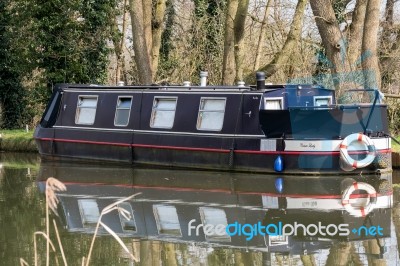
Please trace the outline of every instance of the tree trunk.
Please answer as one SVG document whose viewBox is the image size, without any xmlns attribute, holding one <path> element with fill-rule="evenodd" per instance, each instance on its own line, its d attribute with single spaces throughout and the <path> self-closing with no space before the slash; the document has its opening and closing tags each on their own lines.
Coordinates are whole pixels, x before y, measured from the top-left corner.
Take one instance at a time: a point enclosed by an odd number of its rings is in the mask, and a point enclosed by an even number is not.
<svg viewBox="0 0 400 266">
<path fill-rule="evenodd" d="M 349 243 L 344 242 L 340 242 L 335 244 L 335 245 L 330 247 L 330 250 L 327 261 L 326 260 L 326 265 L 332 265 L 343 266 L 348 265 L 348 260 L 349 262 L 351 244 Z"/>
<path fill-rule="evenodd" d="M 225 23 L 224 46 L 223 64 L 222 75 L 222 85 L 232 85 L 235 80 L 235 60 L 234 49 L 235 41 L 234 30 L 235 18 L 238 6 L 238 0 L 228 0 L 228 6 L 227 4 Z"/>
<path fill-rule="evenodd" d="M 147 50 L 149 55 L 151 55 L 152 49 L 152 38 L 151 40 L 152 34 L 152 0 L 135 0 L 133 1 L 137 1 L 142 4 L 143 12 L 142 18 L 143 20 L 143 25 L 144 35 L 146 39 Z"/>
<path fill-rule="evenodd" d="M 243 61 L 244 39 L 244 34 L 245 22 L 247 15 L 248 8 L 249 4 L 249 0 L 239 0 L 239 2 L 235 18 L 234 32 L 235 38 L 235 51 L 236 73 L 236 80 L 241 81 L 243 80 Z"/>
<path fill-rule="evenodd" d="M 394 18 L 394 6 L 395 0 L 387 0 L 385 10 L 385 19 L 383 23 L 382 22 L 383 26 L 382 38 L 383 42 L 385 42 L 383 45 L 386 46 L 386 42 L 390 44 L 390 36 L 393 32 Z"/>
<path fill-rule="evenodd" d="M 353 71 L 356 67 L 356 61 L 361 55 L 360 50 L 361 52 L 361 44 L 360 40 L 362 40 L 363 33 L 363 29 L 366 13 L 367 0 L 357 0 L 353 13 L 352 18 L 352 22 L 350 26 L 348 38 L 349 43 L 348 46 L 347 56 L 349 62 L 353 68 Z"/>
<path fill-rule="evenodd" d="M 152 59 L 153 81 L 158 70 L 159 58 L 163 29 L 163 25 L 164 17 L 166 9 L 166 0 L 157 0 L 155 7 L 155 15 L 153 21 L 152 43 Z"/>
<path fill-rule="evenodd" d="M 365 19 L 364 28 L 362 47 L 362 54 L 368 54 L 363 61 L 362 64 L 364 74 L 365 84 L 365 89 L 380 89 L 381 79 L 378 59 L 377 52 L 377 46 L 378 36 L 380 17 L 380 0 L 368 0 Z"/>
<path fill-rule="evenodd" d="M 124 62 L 124 45 L 126 36 L 127 20 L 127 13 L 125 9 L 127 5 L 127 0 L 123 0 L 123 9 L 122 28 L 121 37 L 117 40 L 114 41 L 115 50 L 117 59 L 116 72 L 115 84 L 119 84 L 118 83 L 121 79 L 121 72 L 123 68 Z M 116 32 L 118 29 L 118 23 L 117 21 L 115 25 L 116 27 Z"/>
<path fill-rule="evenodd" d="M 393 73 L 393 69 L 392 64 L 394 60 L 397 60 L 397 56 L 393 56 L 393 52 L 397 51 L 400 34 L 399 30 L 394 28 L 394 6 L 395 0 L 387 0 L 385 10 L 385 19 L 382 23 L 382 30 L 380 46 L 380 58 L 379 56 L 380 61 L 382 81 L 389 84 L 392 79 Z M 392 40 L 393 35 L 398 35 L 395 41 Z M 382 84 L 383 88 L 386 84 Z"/>
<path fill-rule="evenodd" d="M 143 84 L 151 84 L 153 75 L 151 65 L 150 55 L 147 48 L 147 42 L 144 28 L 143 11 L 143 6 L 141 0 L 130 0 L 130 9 L 132 28 L 133 43 L 134 53 L 135 51 L 134 58 L 138 72 L 139 82 Z"/>
<path fill-rule="evenodd" d="M 311 7 L 314 15 L 315 19 L 322 41 L 327 56 L 330 61 L 331 74 L 333 75 L 333 83 L 339 95 L 344 87 L 345 81 L 345 77 L 348 72 L 345 62 L 346 49 L 345 44 L 338 23 L 336 19 L 335 13 L 331 3 L 328 3 L 324 0 L 310 0 Z"/>
<path fill-rule="evenodd" d="M 301 37 L 304 14 L 304 11 L 308 1 L 306 0 L 299 0 L 296 7 L 294 17 L 286 40 L 284 44 L 282 49 L 278 52 L 270 63 L 262 67 L 257 71 L 264 71 L 267 77 L 269 77 L 276 73 L 280 67 L 286 63 L 292 54 L 296 49 L 296 45 Z M 254 72 L 251 76 L 247 76 L 246 80 L 254 80 Z"/>
<path fill-rule="evenodd" d="M 274 1 L 275 0 L 267 0 L 266 6 L 265 8 L 264 17 L 261 25 L 259 38 L 257 46 L 257 49 L 255 61 L 253 70 L 255 71 L 259 68 L 260 60 L 261 56 L 262 46 L 263 45 L 265 40 L 265 36 L 269 14 L 271 7 Z"/>
</svg>

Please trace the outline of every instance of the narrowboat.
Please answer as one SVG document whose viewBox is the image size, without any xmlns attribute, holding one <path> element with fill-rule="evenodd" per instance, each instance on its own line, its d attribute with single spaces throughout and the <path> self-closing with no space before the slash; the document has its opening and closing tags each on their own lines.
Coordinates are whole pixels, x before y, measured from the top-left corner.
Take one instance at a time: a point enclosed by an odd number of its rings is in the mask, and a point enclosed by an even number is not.
<svg viewBox="0 0 400 266">
<path fill-rule="evenodd" d="M 118 206 L 130 213 L 129 219 L 115 211 L 103 215 L 102 222 L 120 236 L 135 242 L 148 241 L 155 243 L 172 243 L 183 246 L 182 250 L 191 247 L 197 249 L 229 249 L 263 253 L 265 257 L 269 258 L 282 253 L 294 259 L 300 255 L 315 253 L 325 266 L 328 254 L 335 257 L 334 247 L 344 242 L 361 247 L 370 241 L 380 244 L 382 254 L 390 263 L 397 253 L 395 234 L 392 221 L 391 208 L 393 204 L 392 177 L 390 171 L 379 177 L 363 175 L 348 176 L 344 179 L 338 175 L 331 176 L 325 175 L 321 177 L 292 175 L 285 176 L 281 185 L 277 185 L 278 175 L 231 173 L 206 171 L 155 169 L 86 164 L 45 162 L 41 164 L 38 176 L 38 184 L 41 191 L 45 192 L 45 180 L 51 175 L 66 184 L 66 191 L 56 192 L 59 200 L 58 213 L 62 223 L 70 234 L 93 234 L 102 209 L 109 205 L 133 194 L 142 193 Z M 202 227 L 195 232 L 198 225 L 208 226 L 245 224 L 254 226 L 258 225 L 279 224 L 301 224 L 309 228 L 316 224 L 323 228 L 334 228 L 347 225 L 350 232 L 343 235 L 333 229 L 328 235 L 322 231 L 306 235 L 298 234 L 254 234 L 252 238 L 247 234 L 220 234 L 211 230 L 207 233 Z M 379 235 L 362 232 L 351 232 L 355 228 L 377 228 L 381 228 Z M 366 257 L 378 255 L 356 249 L 355 253 Z M 348 199 L 347 192 L 357 183 L 358 188 Z M 345 201 L 350 201 L 351 207 L 346 207 Z M 108 234 L 104 230 L 100 230 L 100 234 Z M 375 190 L 372 194 L 369 189 Z"/>
<path fill-rule="evenodd" d="M 335 91 L 316 85 L 293 84 L 281 85 L 266 85 L 264 72 L 257 72 L 257 85 L 219 86 L 207 85 L 206 73 L 202 72 L 200 86 L 193 86 L 186 82 L 181 86 L 152 85 L 148 86 L 110 86 L 59 84 L 53 90 L 52 96 L 34 135 L 39 151 L 43 158 L 109 161 L 132 164 L 145 164 L 175 167 L 252 172 L 302 174 L 321 174 L 367 172 L 378 172 L 391 170 L 391 142 L 388 129 L 387 106 L 382 103 L 379 90 L 350 90 L 336 99 Z"/>
</svg>

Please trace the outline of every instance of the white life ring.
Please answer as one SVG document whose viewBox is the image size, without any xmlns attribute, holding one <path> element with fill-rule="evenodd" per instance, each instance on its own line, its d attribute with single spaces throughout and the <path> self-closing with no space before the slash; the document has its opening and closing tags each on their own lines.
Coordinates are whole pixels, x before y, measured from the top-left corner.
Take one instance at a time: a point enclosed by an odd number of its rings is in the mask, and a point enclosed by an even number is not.
<svg viewBox="0 0 400 266">
<path fill-rule="evenodd" d="M 346 188 L 342 195 L 342 204 L 346 211 L 351 215 L 357 217 L 364 217 L 370 213 L 375 207 L 375 206 L 377 199 L 377 193 L 375 189 L 370 185 L 366 183 L 362 182 L 353 182 L 352 186 L 351 184 L 347 189 Z M 352 193 L 357 190 L 363 190 L 367 192 L 368 193 L 369 201 L 365 206 L 355 207 L 350 203 L 350 198 Z"/>
<path fill-rule="evenodd" d="M 343 140 L 339 147 L 340 151 L 340 155 L 341 161 L 345 164 L 344 170 L 353 170 L 357 168 L 363 168 L 367 166 L 373 162 L 375 158 L 376 154 L 376 150 L 374 145 L 370 138 L 365 135 L 361 133 L 356 133 L 348 136 Z M 352 143 L 357 141 L 364 144 L 368 150 L 367 156 L 363 159 L 358 161 L 354 159 L 350 156 L 348 152 L 348 148 Z"/>
</svg>

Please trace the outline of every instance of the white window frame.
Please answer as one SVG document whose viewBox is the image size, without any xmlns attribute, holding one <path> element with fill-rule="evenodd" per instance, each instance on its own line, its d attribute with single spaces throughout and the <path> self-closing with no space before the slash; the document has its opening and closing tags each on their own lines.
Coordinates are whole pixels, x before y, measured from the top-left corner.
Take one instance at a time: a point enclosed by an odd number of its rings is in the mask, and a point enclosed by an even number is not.
<svg viewBox="0 0 400 266">
<path fill-rule="evenodd" d="M 315 102 L 313 103 L 315 107 L 321 106 L 323 105 L 317 105 L 318 98 L 319 99 L 328 99 L 329 101 L 328 105 L 331 105 L 332 103 L 332 96 L 314 96 L 313 101 Z"/>
<path fill-rule="evenodd" d="M 225 225 L 225 229 L 228 224 L 226 213 L 224 209 L 211 207 L 200 207 L 199 210 L 201 219 L 203 226 L 203 233 L 204 231 L 204 227 L 209 225 L 213 227 L 215 235 L 210 235 L 204 234 L 207 241 L 226 242 L 231 242 L 231 238 L 226 232 L 226 230 L 224 235 L 218 235 L 215 231 L 217 226 L 221 224 L 214 224 L 207 220 L 207 212 L 212 212 L 216 212 L 223 215 L 222 219 L 219 217 L 222 221 L 221 225 Z"/>
<path fill-rule="evenodd" d="M 179 236 L 180 238 L 182 235 L 181 226 L 177 212 L 176 207 L 172 205 L 160 204 L 157 204 L 153 205 L 153 211 L 156 222 L 157 228 L 159 235 Z M 170 209 L 174 211 L 174 214 L 176 221 L 172 221 L 179 226 L 177 228 L 173 228 L 168 231 L 169 230 L 165 231 L 164 230 L 162 223 L 163 218 L 160 215 L 159 209 L 161 209 L 162 208 L 172 208 Z"/>
<path fill-rule="evenodd" d="M 78 95 L 78 98 L 76 111 L 75 120 L 75 124 L 88 125 L 93 125 L 95 121 L 97 111 L 98 99 L 98 95 Z M 80 123 L 78 122 L 80 114 L 82 108 L 93 109 L 95 109 L 94 113 L 93 122 L 91 123 Z M 84 99 L 88 99 L 88 98 L 92 99 L 96 99 L 96 106 L 94 107 L 82 107 L 80 106 L 80 102 Z"/>
<path fill-rule="evenodd" d="M 81 220 L 84 227 L 91 226 L 95 225 L 100 217 L 100 212 L 97 201 L 95 199 L 91 199 L 81 198 L 83 199 L 78 199 L 78 205 L 81 217 Z M 95 214 L 98 217 L 95 217 L 96 219 L 92 221 L 89 220 L 88 222 L 87 218 L 89 213 L 86 211 L 88 211 L 87 207 L 91 205 L 87 205 L 90 204 L 94 204 L 96 205 L 96 209 L 94 210 Z M 92 212 L 93 212 L 93 210 L 89 210 Z"/>
<path fill-rule="evenodd" d="M 283 110 L 284 108 L 284 104 L 283 97 L 264 97 L 264 110 Z M 278 109 L 275 109 L 267 108 L 267 102 L 270 101 L 279 101 L 280 103 L 280 107 L 282 108 Z"/>
<path fill-rule="evenodd" d="M 288 236 L 286 235 L 278 235 L 274 236 L 269 236 L 269 246 L 273 246 L 286 245 L 288 244 Z"/>
<path fill-rule="evenodd" d="M 196 127 L 197 130 L 208 131 L 221 131 L 223 127 L 225 116 L 226 104 L 227 98 L 225 97 L 201 97 L 200 100 L 197 120 Z M 220 128 L 216 129 L 205 128 L 201 128 L 202 114 L 208 112 L 223 113 L 223 116 Z M 223 110 L 203 110 L 202 107 L 202 102 L 206 100 L 224 100 L 224 106 Z"/>
<path fill-rule="evenodd" d="M 175 117 L 176 112 L 177 104 L 178 97 L 160 96 L 155 96 L 153 100 L 152 113 L 151 112 L 150 127 L 153 128 L 164 128 L 169 129 L 173 128 Z M 171 126 L 160 126 L 154 125 L 154 122 L 157 111 L 172 111 L 174 112 L 172 120 Z M 156 107 L 157 102 L 161 99 L 162 100 L 175 100 L 175 108 L 173 109 L 160 109 Z"/>
<path fill-rule="evenodd" d="M 125 127 L 129 124 L 131 111 L 132 105 L 132 96 L 118 96 L 117 104 L 116 105 L 114 121 L 114 126 Z M 122 125 L 123 124 L 116 124 L 116 122 L 117 114 L 119 110 L 129 110 L 128 118 L 126 124 Z M 119 107 L 119 105 L 121 102 L 122 97 L 124 99 L 130 99 L 130 104 L 129 108 L 125 107 Z"/>
</svg>

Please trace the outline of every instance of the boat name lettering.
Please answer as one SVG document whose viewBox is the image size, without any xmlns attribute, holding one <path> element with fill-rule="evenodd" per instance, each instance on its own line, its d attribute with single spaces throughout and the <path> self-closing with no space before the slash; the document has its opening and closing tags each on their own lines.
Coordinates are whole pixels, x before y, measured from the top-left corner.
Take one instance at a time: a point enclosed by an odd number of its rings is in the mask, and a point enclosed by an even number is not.
<svg viewBox="0 0 400 266">
<path fill-rule="evenodd" d="M 315 149 L 315 144 L 313 143 L 302 143 L 301 141 L 300 146 L 300 147 L 305 148 L 310 148 Z"/>
</svg>

